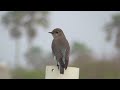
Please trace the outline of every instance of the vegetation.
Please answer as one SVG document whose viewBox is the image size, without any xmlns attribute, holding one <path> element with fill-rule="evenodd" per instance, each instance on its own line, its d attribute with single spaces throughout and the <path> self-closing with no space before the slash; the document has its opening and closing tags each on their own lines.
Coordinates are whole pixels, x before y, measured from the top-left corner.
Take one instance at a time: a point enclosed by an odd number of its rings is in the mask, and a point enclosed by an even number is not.
<svg viewBox="0 0 120 90">
<path fill-rule="evenodd" d="M 2 22 L 5 27 L 7 27 L 9 33 L 12 38 L 13 39 L 14 39 L 16 44 L 15 45 L 16 49 L 15 47 L 15 59 L 16 65 L 17 67 L 20 60 L 18 59 L 20 59 L 19 55 L 20 51 L 20 39 L 24 32 L 25 32 L 25 34 L 27 38 L 28 43 L 27 50 L 28 50 L 32 47 L 32 43 L 35 37 L 36 35 L 37 37 L 37 29 L 35 28 L 39 27 L 48 28 L 49 24 L 48 18 L 49 12 L 45 11 L 8 11 L 10 12 L 6 12 L 2 17 Z"/>
<path fill-rule="evenodd" d="M 44 79 L 45 77 L 45 73 L 43 71 L 35 70 L 31 70 L 19 69 L 15 69 L 17 70 L 13 70 L 12 73 L 12 78 L 15 79 Z"/>
<path fill-rule="evenodd" d="M 111 19 L 111 22 L 106 23 L 104 27 L 106 29 L 104 29 L 106 32 L 107 37 L 106 38 L 107 41 L 113 41 L 115 37 L 115 47 L 118 49 L 120 49 L 120 13 L 117 14 L 113 15 Z"/>
<path fill-rule="evenodd" d="M 16 64 L 18 64 L 19 58 L 20 44 L 20 40 L 23 34 L 24 35 L 27 37 L 28 46 L 27 51 L 25 54 L 25 60 L 26 60 L 28 64 L 28 68 L 31 66 L 33 67 L 32 69 L 27 69 L 17 68 L 13 69 L 11 73 L 12 74 L 12 78 L 17 79 L 15 78 L 22 79 L 44 79 L 45 77 L 45 66 L 51 64 L 57 65 L 56 64 L 52 57 L 49 53 L 44 56 L 43 53 L 43 51 L 41 47 L 35 46 L 32 45 L 35 37 L 37 36 L 37 29 L 36 29 L 38 26 L 46 28 L 49 26 L 49 22 L 48 15 L 49 17 L 49 12 L 27 11 L 11 11 L 2 16 L 2 21 L 3 25 L 7 28 L 10 35 L 15 42 L 15 58 Z M 84 43 L 76 42 L 75 40 L 71 46 L 71 54 L 74 58 L 73 62 L 70 64 L 68 65 L 78 67 L 80 68 L 80 79 L 120 79 L 120 52 L 117 53 L 119 54 L 115 56 L 110 59 L 109 60 L 104 57 L 101 59 L 100 60 L 97 56 L 95 57 L 93 57 L 91 48 L 84 44 Z M 114 41 L 116 49 L 119 51 L 120 51 L 120 13 L 113 15 L 111 19 L 111 22 L 106 23 L 104 26 L 104 30 L 106 34 L 107 38 L 105 39 L 108 41 Z M 95 52 L 94 55 L 95 56 Z"/>
</svg>

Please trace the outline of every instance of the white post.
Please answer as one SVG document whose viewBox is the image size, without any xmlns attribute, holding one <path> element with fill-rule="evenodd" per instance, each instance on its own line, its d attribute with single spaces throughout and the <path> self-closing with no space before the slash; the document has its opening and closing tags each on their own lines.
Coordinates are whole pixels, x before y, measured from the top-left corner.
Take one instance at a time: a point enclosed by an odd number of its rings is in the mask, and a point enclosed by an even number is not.
<svg viewBox="0 0 120 90">
<path fill-rule="evenodd" d="M 73 67 L 68 67 L 67 70 L 64 70 L 64 74 L 60 74 L 60 71 L 59 71 L 57 66 L 46 66 L 45 79 L 79 79 L 79 68 Z"/>
</svg>

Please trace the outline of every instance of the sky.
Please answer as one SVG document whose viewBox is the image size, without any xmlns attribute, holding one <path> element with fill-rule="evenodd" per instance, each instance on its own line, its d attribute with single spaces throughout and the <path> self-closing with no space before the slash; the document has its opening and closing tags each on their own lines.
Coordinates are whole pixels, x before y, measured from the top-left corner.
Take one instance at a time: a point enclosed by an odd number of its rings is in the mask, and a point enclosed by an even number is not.
<svg viewBox="0 0 120 90">
<path fill-rule="evenodd" d="M 112 14 L 117 13 L 119 13 L 116 11 L 52 11 L 50 14 L 49 18 L 50 20 L 50 26 L 48 29 L 38 28 L 38 35 L 35 39 L 34 44 L 36 46 L 42 47 L 42 49 L 46 52 L 51 52 L 51 43 L 53 38 L 48 32 L 53 30 L 55 28 L 61 28 L 65 34 L 71 46 L 73 41 L 77 41 L 83 43 L 84 43 L 93 50 L 96 54 L 97 55 L 102 55 L 103 52 L 108 53 L 113 53 L 114 50 L 112 44 L 108 43 L 106 43 L 105 38 L 105 34 L 103 31 L 103 25 L 108 22 L 110 21 Z M 0 58 L 1 62 L 3 61 L 12 62 L 14 59 L 15 44 L 13 40 L 9 37 L 7 30 L 1 25 L 0 26 Z M 23 59 L 23 53 L 27 50 L 24 48 L 28 47 L 26 45 L 26 40 L 24 36 L 21 40 L 20 47 L 21 45 L 21 50 L 20 55 L 21 59 Z M 0 15 L 4 13 L 5 12 L 0 11 Z M 22 60 L 20 61 L 23 62 Z"/>
</svg>

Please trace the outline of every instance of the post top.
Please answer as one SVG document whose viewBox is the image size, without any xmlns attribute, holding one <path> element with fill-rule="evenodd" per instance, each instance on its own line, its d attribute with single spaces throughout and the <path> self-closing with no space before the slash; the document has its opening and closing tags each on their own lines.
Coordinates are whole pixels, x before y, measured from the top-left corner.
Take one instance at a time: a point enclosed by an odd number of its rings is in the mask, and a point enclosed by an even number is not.
<svg viewBox="0 0 120 90">
<path fill-rule="evenodd" d="M 58 66 L 46 66 L 46 74 L 45 78 L 48 79 L 79 79 L 79 68 L 75 67 L 68 67 L 67 70 L 64 71 L 64 74 L 60 74 L 60 72 L 57 67 Z"/>
</svg>

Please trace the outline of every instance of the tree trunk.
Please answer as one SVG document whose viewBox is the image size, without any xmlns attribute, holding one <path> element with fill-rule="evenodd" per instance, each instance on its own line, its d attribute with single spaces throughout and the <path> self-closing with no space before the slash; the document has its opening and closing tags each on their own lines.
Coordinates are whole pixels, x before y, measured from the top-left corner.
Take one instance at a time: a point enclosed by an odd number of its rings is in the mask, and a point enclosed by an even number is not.
<svg viewBox="0 0 120 90">
<path fill-rule="evenodd" d="M 27 46 L 28 50 L 29 51 L 32 47 L 32 39 L 30 38 L 28 38 L 28 48 Z"/>
<path fill-rule="evenodd" d="M 19 58 L 20 52 L 20 43 L 19 39 L 16 39 L 15 42 L 15 67 L 19 67 L 19 63 L 20 57 Z"/>
</svg>

